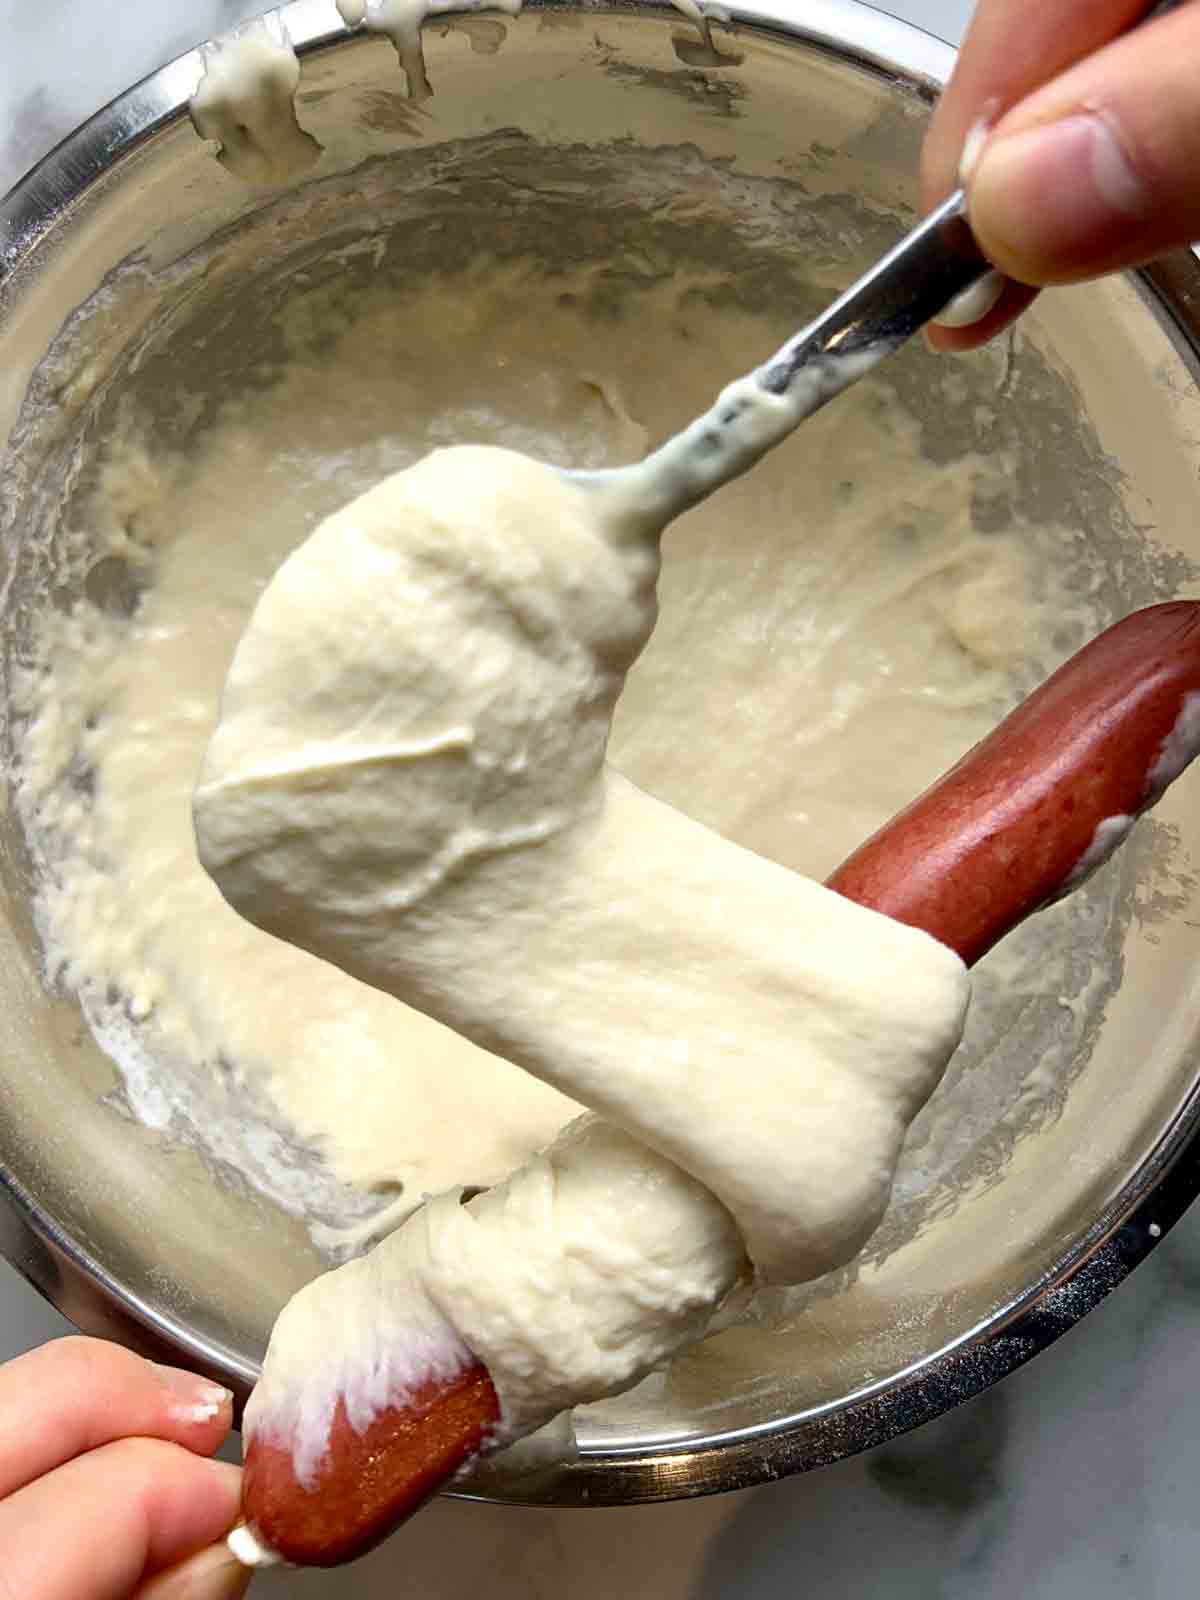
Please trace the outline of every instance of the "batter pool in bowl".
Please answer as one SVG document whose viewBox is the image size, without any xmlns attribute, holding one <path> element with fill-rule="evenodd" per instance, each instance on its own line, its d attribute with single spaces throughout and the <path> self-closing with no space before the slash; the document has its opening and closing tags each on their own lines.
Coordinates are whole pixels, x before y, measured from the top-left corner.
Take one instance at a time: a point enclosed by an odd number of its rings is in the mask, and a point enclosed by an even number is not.
<svg viewBox="0 0 1200 1600">
<path fill-rule="evenodd" d="M 296 110 L 325 153 L 291 191 L 247 190 L 180 121 L 138 154 L 141 211 L 82 208 L 66 301 L 15 286 L 30 367 L 72 305 L 81 306 L 34 373 L 6 461 L 6 515 L 21 534 L 6 596 L 6 739 L 14 781 L 5 855 L 13 946 L 9 1027 L 26 1070 L 3 1080 L 23 1127 L 4 1161 L 140 1308 L 196 1341 L 215 1370 L 248 1381 L 276 1310 L 322 1262 L 353 1251 L 434 1189 L 493 1184 L 577 1113 L 566 1097 L 411 1010 L 241 922 L 197 864 L 189 800 L 233 649 L 254 601 L 280 562 L 337 506 L 433 449 L 470 439 L 584 469 L 638 459 L 804 321 L 906 225 L 925 103 L 870 69 L 742 30 L 737 67 L 687 67 L 663 18 L 545 13 L 518 18 L 493 58 L 429 38 L 436 120 L 415 121 L 387 45 L 359 40 L 305 58 Z M 1167 398 L 1154 372 L 1178 358 L 1132 290 L 1116 283 L 1050 301 L 1007 346 L 958 362 L 910 349 L 667 533 L 655 636 L 620 697 L 608 756 L 620 774 L 738 844 L 820 879 L 1089 634 L 1136 605 L 1190 590 L 1186 393 Z M 1190 822 L 1168 808 L 1079 898 L 1045 914 L 982 966 L 963 1050 L 907 1143 L 889 1215 L 864 1258 L 804 1291 L 764 1290 L 748 1318 L 627 1396 L 582 1414 L 576 1463 L 489 1466 L 486 1492 L 569 1499 L 605 1481 L 614 1497 L 647 1491 L 656 1450 L 706 1451 L 765 1426 L 820 1455 L 819 1418 L 969 1330 L 1054 1263 L 1152 1145 L 1191 1085 L 1183 1049 Z M 1123 351 L 1145 396 L 1133 430 L 1106 376 Z M 1122 1070 L 1137 1015 L 1141 1073 Z"/>
</svg>

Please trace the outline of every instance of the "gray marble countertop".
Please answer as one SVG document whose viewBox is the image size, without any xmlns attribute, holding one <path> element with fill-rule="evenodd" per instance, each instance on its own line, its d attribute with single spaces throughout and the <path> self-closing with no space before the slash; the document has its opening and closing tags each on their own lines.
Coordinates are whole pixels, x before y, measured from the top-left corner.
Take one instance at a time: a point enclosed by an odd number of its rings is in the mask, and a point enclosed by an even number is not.
<svg viewBox="0 0 1200 1600">
<path fill-rule="evenodd" d="M 1197 1209 L 1090 1319 L 1000 1387 L 890 1447 L 805 1477 L 719 1499 L 629 1510 L 560 1513 L 438 1502 L 396 1541 L 347 1573 L 268 1576 L 256 1583 L 255 1594 L 369 1600 L 402 1595 L 438 1600 L 558 1600 L 604 1600 L 623 1595 L 666 1600 L 765 1600 L 802 1593 L 871 1600 L 1193 1600 L 1200 1571 L 1200 1411 L 1190 1364 L 1200 1342 L 1200 1214 Z M 102 7 L 93 0 L 0 0 L 0 193 L 79 120 L 162 61 L 261 8 L 252 0 L 199 0 L 187 5 L 138 0 Z M 67 1324 L 0 1262 L 0 1360 L 67 1330 Z M 970 8 L 965 0 L 896 0 L 889 9 L 951 40 L 958 38 Z"/>
</svg>

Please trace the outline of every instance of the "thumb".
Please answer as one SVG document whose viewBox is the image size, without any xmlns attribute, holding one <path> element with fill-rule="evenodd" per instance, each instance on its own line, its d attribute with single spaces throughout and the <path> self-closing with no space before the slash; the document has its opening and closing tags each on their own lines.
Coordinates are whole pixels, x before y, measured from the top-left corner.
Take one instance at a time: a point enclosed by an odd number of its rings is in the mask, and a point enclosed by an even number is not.
<svg viewBox="0 0 1200 1600">
<path fill-rule="evenodd" d="M 251 1570 L 240 1564 L 223 1543 L 208 1547 L 150 1581 L 136 1592 L 135 1600 L 243 1600 L 253 1575 Z"/>
<path fill-rule="evenodd" d="M 968 197 L 971 226 L 985 254 L 1008 276 L 1030 285 L 1072 282 L 1141 263 L 1200 236 L 1200 187 L 1194 177 L 1200 165 L 1200 5 L 1190 4 L 1119 39 L 1019 103 L 992 130 L 969 179 Z"/>
</svg>

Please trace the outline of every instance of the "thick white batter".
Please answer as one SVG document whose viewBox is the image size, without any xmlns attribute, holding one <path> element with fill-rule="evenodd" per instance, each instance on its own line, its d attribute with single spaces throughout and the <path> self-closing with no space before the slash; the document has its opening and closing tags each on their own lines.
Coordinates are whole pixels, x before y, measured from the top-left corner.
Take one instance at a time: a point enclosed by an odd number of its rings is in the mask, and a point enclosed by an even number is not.
<svg viewBox="0 0 1200 1600">
<path fill-rule="evenodd" d="M 202 47 L 206 70 L 190 101 L 190 115 L 197 133 L 217 145 L 217 159 L 238 179 L 258 187 L 282 185 L 298 179 L 321 158 L 321 144 L 302 128 L 295 104 L 302 68 L 281 18 L 276 14 L 253 21 Z M 336 0 L 338 12 L 348 29 L 362 28 L 392 40 L 403 73 L 408 97 L 419 104 L 434 95 L 426 68 L 421 29 L 429 18 L 454 16 L 454 25 L 471 35 L 474 47 L 492 54 L 504 36 L 503 25 L 462 16 L 477 11 L 517 16 L 524 0 Z M 722 64 L 725 58 L 713 47 L 711 25 L 696 0 L 670 0 L 678 11 L 696 25 L 700 39 L 692 48 L 695 64 Z"/>
<path fill-rule="evenodd" d="M 904 1125 L 945 1059 L 944 1036 L 909 1061 L 915 1076 L 868 1086 L 833 1075 L 824 1101 L 813 1092 L 828 1039 L 809 1063 L 779 1051 L 780 1006 L 813 951 L 771 935 L 815 890 L 768 863 L 821 875 L 989 727 L 1041 643 L 1027 542 L 972 528 L 971 505 L 1005 486 L 1003 459 L 932 470 L 884 385 L 869 380 L 750 473 L 667 532 L 657 632 L 622 693 L 609 755 L 618 771 L 717 831 L 688 862 L 691 887 L 704 898 L 708 850 L 748 846 L 777 913 L 686 916 L 706 960 L 740 940 L 748 983 L 769 979 L 728 1028 L 732 1064 L 701 1115 L 691 1116 L 705 1028 L 679 1017 L 620 1074 L 641 1018 L 619 1014 L 587 1095 L 706 1180 L 610 1128 L 603 1154 L 623 1175 L 592 1188 L 576 1164 L 576 1140 L 468 1207 L 442 1202 L 388 1247 L 398 1281 L 421 1280 L 425 1306 L 454 1305 L 454 1323 L 440 1350 L 477 1350 L 500 1381 L 509 1431 L 524 1431 L 570 1397 L 610 1393 L 696 1335 L 745 1268 L 746 1244 L 775 1277 L 808 1275 L 851 1251 L 879 1213 Z M 297 1209 L 310 1203 L 292 1165 L 273 1166 L 271 1140 L 239 1145 L 248 1090 L 264 1091 L 341 1180 L 411 1202 L 459 1183 L 496 1184 L 567 1121 L 576 1108 L 555 1090 L 331 967 L 249 926 L 223 902 L 196 862 L 189 801 L 235 642 L 273 570 L 325 514 L 429 450 L 470 436 L 578 468 L 632 459 L 705 406 L 724 378 L 788 331 L 726 306 L 714 317 L 702 277 L 646 288 L 614 320 L 605 286 L 586 271 L 556 281 L 552 300 L 536 272 L 518 263 L 407 291 L 326 288 L 296 295 L 281 316 L 287 359 L 254 394 L 229 403 L 185 459 L 141 449 L 135 420 L 117 441 L 96 495 L 91 542 L 139 593 L 131 606 L 99 584 L 70 613 L 46 612 L 28 680 L 20 805 L 47 876 L 39 908 L 46 944 L 123 1066 L 135 1110 L 160 1124 L 176 1117 L 188 1070 L 205 1063 L 219 1089 L 199 1133 Z M 521 1335 L 501 1319 L 540 1199 L 577 1184 L 592 1253 L 552 1228 L 545 1247 L 586 1265 L 601 1335 L 562 1367 L 561 1327 L 530 1294 L 515 1297 Z M 674 816 L 641 800 L 636 828 L 619 828 L 629 789 L 616 774 L 607 780 L 623 848 L 601 852 L 600 873 L 624 870 L 640 899 L 631 926 L 656 926 L 654 819 Z M 612 612 L 615 645 L 601 699 L 610 698 L 645 628 L 646 564 Z M 638 1238 L 586 1223 L 605 1193 L 632 1189 L 648 1197 Z M 577 994 L 548 1009 L 559 1035 L 537 1070 L 580 1047 Z M 323 1379 L 302 1403 L 316 1450 L 338 1373 L 306 1363 Z M 785 1167 L 774 1158 L 807 1117 L 814 1160 Z M 286 1365 L 258 1406 L 283 1415 L 298 1391 Z M 520 1009 L 492 990 L 478 1015 L 501 1018 L 506 1051 Z M 797 1121 L 757 1117 L 737 1071 Z M 334 1278 L 309 1290 L 289 1316 L 322 1318 Z M 815 951 L 858 984 L 860 951 Z M 675 1126 L 644 1122 L 646 1075 Z M 687 958 L 673 914 L 658 940 L 673 962 Z M 396 1299 L 382 1298 L 382 1346 L 394 1347 Z M 861 1186 L 852 1197 L 829 1186 L 835 1168 L 851 1167 Z M 684 1271 L 683 1238 L 700 1242 L 695 1274 Z M 473 1258 L 475 1214 L 493 1217 Z M 356 735 L 367 748 L 382 731 L 367 719 Z M 295 688 L 308 706 L 316 679 L 300 675 Z M 599 710 L 588 760 L 604 746 Z M 465 1261 L 481 1294 L 463 1293 Z M 744 1026 L 765 1000 L 761 1028 Z"/>
<path fill-rule="evenodd" d="M 456 1190 L 433 1199 L 373 1251 L 307 1284 L 284 1308 L 273 1331 L 261 1379 L 248 1403 L 242 1429 L 247 1441 L 261 1434 L 290 1448 L 300 1482 L 314 1483 L 338 1400 L 344 1399 L 351 1426 L 364 1430 L 383 1409 L 400 1404 L 432 1378 L 450 1379 L 477 1358 L 484 1361 L 501 1401 L 501 1423 L 489 1443 L 494 1447 L 527 1435 L 569 1407 L 623 1391 L 708 1331 L 715 1311 L 749 1274 L 741 1231 L 706 1186 L 607 1121 L 584 1116 L 504 1182 L 463 1205 Z"/>
<path fill-rule="evenodd" d="M 300 64 L 280 21 L 275 19 L 276 32 L 272 32 L 265 20 L 257 19 L 232 36 L 204 47 L 205 73 L 190 102 L 190 114 L 197 134 L 218 144 L 217 157 L 230 173 L 255 186 L 277 185 L 299 178 L 321 158 L 321 144 L 301 127 L 294 107 L 301 74 Z"/>
<path fill-rule="evenodd" d="M 580 483 L 521 454 L 478 446 L 440 451 L 377 486 L 326 521 L 272 579 L 237 650 L 194 804 L 203 862 L 242 914 L 523 1065 L 642 1138 L 703 1182 L 735 1216 L 760 1276 L 797 1284 L 849 1259 L 880 1220 L 903 1136 L 959 1040 L 967 996 L 962 963 L 942 946 L 747 851 L 646 795 L 603 764 L 612 704 L 654 621 L 659 533 L 622 480 Z"/>
<path fill-rule="evenodd" d="M 419 103 L 429 99 L 433 92 L 426 70 L 421 38 L 421 28 L 426 19 L 451 11 L 459 12 L 480 10 L 515 15 L 522 9 L 522 0 L 440 0 L 336 0 L 339 13 L 348 27 L 365 26 L 369 31 L 390 37 L 404 71 L 409 98 Z"/>
<path fill-rule="evenodd" d="M 47 876 L 38 908 L 52 966 L 66 975 L 121 1063 L 138 1114 L 214 1143 L 297 1210 L 308 1191 L 264 1136 L 242 1144 L 242 1085 L 267 1089 L 287 1125 L 318 1146 L 338 1178 L 386 1196 L 495 1182 L 560 1128 L 575 1108 L 554 1090 L 336 971 L 250 927 L 226 905 L 196 862 L 189 800 L 232 651 L 258 593 L 281 561 L 322 516 L 429 449 L 470 436 L 582 467 L 633 458 L 706 403 L 723 378 L 789 331 L 727 308 L 714 319 L 698 282 L 657 286 L 615 323 L 584 272 L 549 306 L 536 275 L 518 265 L 419 290 L 399 305 L 390 286 L 356 300 L 333 289 L 296 300 L 288 316 L 290 359 L 265 390 L 230 404 L 186 460 L 140 448 L 136 427 L 115 443 L 88 532 L 99 555 L 120 561 L 144 590 L 132 615 L 103 597 L 44 615 L 24 696 L 29 715 L 18 800 Z M 619 703 L 609 759 L 644 788 L 761 855 L 819 878 L 989 727 L 1038 644 L 1042 613 L 1032 601 L 1027 545 L 972 529 L 971 500 L 1004 488 L 1003 460 L 937 471 L 921 461 L 916 428 L 889 405 L 886 388 L 869 380 L 760 466 L 668 531 L 657 631 Z M 220 1090 L 199 1130 L 183 1123 L 187 1064 L 206 1064 Z"/>
</svg>

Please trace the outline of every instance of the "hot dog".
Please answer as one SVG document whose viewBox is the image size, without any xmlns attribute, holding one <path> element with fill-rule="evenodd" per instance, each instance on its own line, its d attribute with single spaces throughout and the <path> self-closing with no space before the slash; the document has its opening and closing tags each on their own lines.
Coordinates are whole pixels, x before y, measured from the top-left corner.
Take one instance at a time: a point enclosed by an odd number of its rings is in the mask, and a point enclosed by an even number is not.
<svg viewBox="0 0 1200 1600">
<path fill-rule="evenodd" d="M 926 793 L 884 827 L 832 875 L 827 885 L 855 902 L 928 932 L 972 964 L 1025 917 L 1077 887 L 1123 841 L 1137 816 L 1150 807 L 1200 750 L 1200 602 L 1173 602 L 1139 611 L 1113 626 L 1073 657 Z M 243 1492 L 244 1528 L 232 1540 L 237 1553 L 250 1560 L 266 1551 L 297 1564 L 333 1566 L 354 1558 L 378 1542 L 486 1446 L 500 1416 L 499 1401 L 484 1366 L 475 1362 L 448 1381 L 428 1384 L 404 1410 L 387 1410 L 359 1434 L 340 1405 L 314 1483 L 300 1484 L 289 1451 L 255 1437 L 248 1443 Z"/>
<path fill-rule="evenodd" d="M 857 850 L 826 882 L 841 895 L 938 937 L 971 965 L 1027 916 L 1079 886 L 1122 842 L 1136 818 L 1153 805 L 1200 749 L 1200 603 L 1171 602 L 1140 610 L 1112 626 L 1072 657 L 925 793 Z"/>
<path fill-rule="evenodd" d="M 500 1402 L 483 1364 L 474 1363 L 449 1382 L 430 1382 L 403 1411 L 383 1411 L 361 1434 L 352 1427 L 343 1402 L 337 1407 L 330 1430 L 328 1453 L 312 1489 L 297 1482 L 291 1450 L 256 1436 L 246 1450 L 242 1496 L 244 1516 L 259 1544 L 295 1565 L 337 1566 L 364 1554 L 418 1509 L 485 1446 L 500 1417 Z"/>
</svg>

